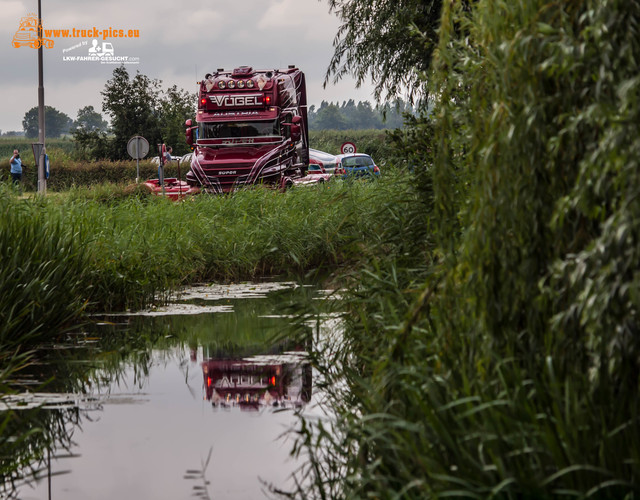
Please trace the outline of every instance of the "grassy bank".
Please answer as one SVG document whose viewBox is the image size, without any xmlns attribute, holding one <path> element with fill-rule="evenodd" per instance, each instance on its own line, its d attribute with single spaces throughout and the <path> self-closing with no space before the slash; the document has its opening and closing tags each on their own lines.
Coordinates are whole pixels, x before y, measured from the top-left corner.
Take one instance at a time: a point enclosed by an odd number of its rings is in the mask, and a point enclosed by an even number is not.
<svg viewBox="0 0 640 500">
<path fill-rule="evenodd" d="M 374 236 L 372 215 L 377 197 L 394 198 L 400 178 L 388 174 L 378 182 L 336 183 L 327 188 L 295 188 L 285 193 L 262 188 L 238 192 L 231 196 L 199 196 L 180 204 L 111 186 L 101 186 L 91 189 L 75 189 L 63 194 L 53 194 L 47 197 L 19 197 L 12 189 L 4 188 L 0 200 L 0 253 L 5 271 L 0 279 L 2 329 L 0 340 L 5 347 L 29 344 L 29 339 L 38 340 L 79 318 L 85 310 L 112 310 L 144 307 L 183 284 L 206 280 L 227 281 L 247 279 L 268 275 L 306 272 L 315 269 L 331 270 L 348 262 L 359 250 L 361 244 Z"/>
</svg>

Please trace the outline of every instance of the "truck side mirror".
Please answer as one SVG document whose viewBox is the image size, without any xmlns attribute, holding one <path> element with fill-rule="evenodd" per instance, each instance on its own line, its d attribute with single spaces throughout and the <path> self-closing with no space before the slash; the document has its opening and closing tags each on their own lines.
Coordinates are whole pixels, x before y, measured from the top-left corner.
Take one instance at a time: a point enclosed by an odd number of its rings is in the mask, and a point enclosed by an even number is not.
<svg viewBox="0 0 640 500">
<path fill-rule="evenodd" d="M 284 127 L 288 127 L 289 129 L 289 135 L 292 141 L 294 142 L 299 140 L 301 136 L 301 130 L 300 126 L 294 123 L 283 122 L 282 125 Z M 295 122 L 295 116 L 292 121 Z"/>
<path fill-rule="evenodd" d="M 293 142 L 300 140 L 301 136 L 301 130 L 299 125 L 292 124 L 290 130 L 291 134 L 291 138 Z"/>
</svg>

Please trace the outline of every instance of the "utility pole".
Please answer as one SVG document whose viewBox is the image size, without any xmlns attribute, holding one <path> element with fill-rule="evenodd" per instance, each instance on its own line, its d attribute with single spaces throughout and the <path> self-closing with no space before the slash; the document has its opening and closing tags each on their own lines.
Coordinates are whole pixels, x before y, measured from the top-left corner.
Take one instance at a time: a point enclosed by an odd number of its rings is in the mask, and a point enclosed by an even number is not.
<svg viewBox="0 0 640 500">
<path fill-rule="evenodd" d="M 38 113 L 39 135 L 39 141 L 42 145 L 41 153 L 38 159 L 38 193 L 42 194 L 46 194 L 45 161 L 45 119 L 44 96 L 43 71 L 43 35 L 41 9 L 41 0 L 38 0 L 38 36 L 39 40 L 38 55 L 38 76 L 39 80 L 38 93 Z"/>
</svg>

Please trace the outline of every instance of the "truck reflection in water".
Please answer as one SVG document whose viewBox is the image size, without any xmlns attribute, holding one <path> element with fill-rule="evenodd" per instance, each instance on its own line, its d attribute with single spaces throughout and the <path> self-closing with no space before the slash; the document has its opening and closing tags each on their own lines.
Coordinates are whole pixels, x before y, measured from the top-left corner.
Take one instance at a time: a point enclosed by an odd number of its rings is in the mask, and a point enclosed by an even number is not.
<svg viewBox="0 0 640 500">
<path fill-rule="evenodd" d="M 238 407 L 242 410 L 258 410 L 263 407 L 288 408 L 298 408 L 309 402 L 312 388 L 311 366 L 305 359 L 307 354 L 301 350 L 274 355 L 255 356 L 239 359 L 207 359 L 202 364 L 206 399 L 216 408 L 225 408 Z"/>
</svg>

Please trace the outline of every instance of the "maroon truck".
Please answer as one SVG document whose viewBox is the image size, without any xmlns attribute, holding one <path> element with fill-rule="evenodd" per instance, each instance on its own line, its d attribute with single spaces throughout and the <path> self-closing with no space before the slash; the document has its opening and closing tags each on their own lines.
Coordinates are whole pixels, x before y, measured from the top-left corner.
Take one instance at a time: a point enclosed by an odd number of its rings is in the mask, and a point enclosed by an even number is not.
<svg viewBox="0 0 640 500">
<path fill-rule="evenodd" d="M 198 108 L 195 125 L 191 119 L 186 122 L 186 139 L 194 151 L 186 181 L 192 187 L 215 193 L 230 192 L 253 184 L 264 184 L 279 188 L 291 186 L 296 179 L 305 175 L 309 162 L 309 147 L 307 117 L 307 98 L 304 72 L 292 65 L 286 69 L 256 70 L 245 65 L 230 71 L 219 69 L 214 74 L 207 74 L 199 84 Z"/>
<path fill-rule="evenodd" d="M 270 361 L 246 359 L 207 359 L 202 364 L 206 397 L 215 407 L 238 407 L 242 410 L 256 410 L 265 406 L 290 407 L 299 407 L 309 402 L 311 394 L 311 365 L 307 362 L 301 363 L 299 359 L 289 356 L 292 362 L 284 362 L 276 355 Z"/>
</svg>

